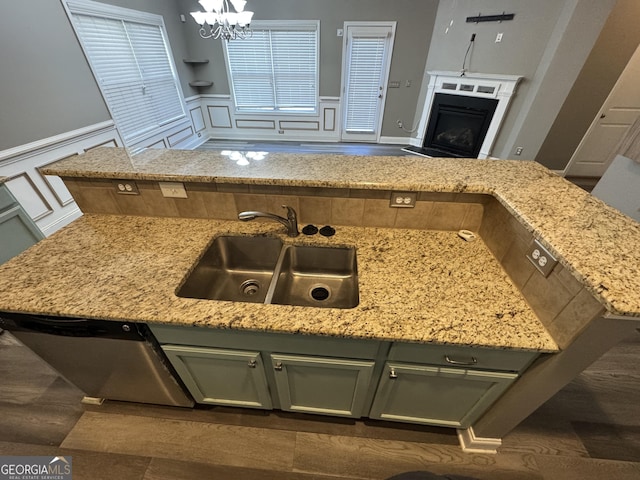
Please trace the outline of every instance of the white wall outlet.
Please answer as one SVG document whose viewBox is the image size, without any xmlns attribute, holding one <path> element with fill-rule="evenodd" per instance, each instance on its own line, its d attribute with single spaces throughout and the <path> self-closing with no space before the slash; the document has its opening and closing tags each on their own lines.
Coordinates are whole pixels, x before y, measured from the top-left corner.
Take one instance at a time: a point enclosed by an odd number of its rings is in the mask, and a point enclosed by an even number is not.
<svg viewBox="0 0 640 480">
<path fill-rule="evenodd" d="M 495 43 L 501 43 L 503 39 L 503 33 L 497 33 L 496 40 L 495 38 Z"/>
<path fill-rule="evenodd" d="M 390 207 L 399 208 L 411 208 L 415 207 L 416 202 L 417 198 L 417 193 L 413 192 L 392 192 L 390 203 Z"/>
<path fill-rule="evenodd" d="M 179 182 L 159 182 L 160 189 L 164 197 L 179 198 L 188 198 L 186 190 L 183 183 Z"/>
<path fill-rule="evenodd" d="M 526 256 L 537 269 L 547 278 L 553 269 L 558 262 L 556 258 L 537 240 L 534 240 L 527 252 Z"/>
<path fill-rule="evenodd" d="M 523 147 L 517 147 L 515 150 L 515 155 L 521 155 L 523 151 Z"/>
<path fill-rule="evenodd" d="M 135 182 L 131 180 L 115 180 L 114 183 L 116 190 L 117 194 L 132 195 L 140 195 L 139 190 Z"/>
</svg>

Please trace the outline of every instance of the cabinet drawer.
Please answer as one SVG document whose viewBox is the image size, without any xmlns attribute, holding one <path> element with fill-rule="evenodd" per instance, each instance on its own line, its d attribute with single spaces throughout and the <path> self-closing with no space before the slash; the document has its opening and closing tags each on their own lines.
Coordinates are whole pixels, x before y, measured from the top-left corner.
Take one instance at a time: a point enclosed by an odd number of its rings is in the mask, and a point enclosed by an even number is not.
<svg viewBox="0 0 640 480">
<path fill-rule="evenodd" d="M 16 201 L 11 194 L 8 189 L 5 185 L 0 184 L 0 211 L 4 210 L 4 209 L 9 207 L 15 203 Z"/>
<path fill-rule="evenodd" d="M 538 356 L 537 352 L 505 350 L 443 345 L 393 343 L 389 353 L 389 360 L 422 364 L 427 364 L 476 369 L 481 369 L 511 371 L 517 372 L 523 370 Z"/>
</svg>

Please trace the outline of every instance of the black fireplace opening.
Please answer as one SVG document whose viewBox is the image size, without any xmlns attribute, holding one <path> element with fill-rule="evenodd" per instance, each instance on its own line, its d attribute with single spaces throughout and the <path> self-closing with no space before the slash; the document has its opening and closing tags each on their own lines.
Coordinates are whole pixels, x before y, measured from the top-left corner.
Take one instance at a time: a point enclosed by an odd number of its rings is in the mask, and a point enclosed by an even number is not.
<svg viewBox="0 0 640 480">
<path fill-rule="evenodd" d="M 435 95 L 427 128 L 423 143 L 422 148 L 411 147 L 406 149 L 420 154 L 435 157 L 477 158 L 499 101 L 492 99 L 437 93 Z"/>
</svg>

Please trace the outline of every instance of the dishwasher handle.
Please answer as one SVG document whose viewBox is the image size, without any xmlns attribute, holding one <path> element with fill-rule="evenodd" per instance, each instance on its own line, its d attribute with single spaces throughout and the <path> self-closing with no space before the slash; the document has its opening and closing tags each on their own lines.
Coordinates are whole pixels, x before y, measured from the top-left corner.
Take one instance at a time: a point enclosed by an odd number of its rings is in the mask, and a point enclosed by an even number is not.
<svg viewBox="0 0 640 480">
<path fill-rule="evenodd" d="M 139 329 L 135 322 L 126 322 L 77 318 L 53 317 L 34 315 L 0 313 L 0 327 L 9 331 L 33 332 L 58 336 L 77 337 L 97 337 L 141 341 L 145 340 Z"/>
</svg>

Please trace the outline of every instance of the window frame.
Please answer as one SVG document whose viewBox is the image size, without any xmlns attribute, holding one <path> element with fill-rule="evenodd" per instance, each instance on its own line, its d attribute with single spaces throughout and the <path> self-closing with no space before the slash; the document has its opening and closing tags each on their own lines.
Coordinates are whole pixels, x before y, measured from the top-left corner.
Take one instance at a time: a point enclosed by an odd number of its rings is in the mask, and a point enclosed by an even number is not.
<svg viewBox="0 0 640 480">
<path fill-rule="evenodd" d="M 120 130 L 111 106 L 106 98 L 102 83 L 99 78 L 89 55 L 84 45 L 73 18 L 73 14 L 100 17 L 107 19 L 141 24 L 151 26 L 158 27 L 163 38 L 165 50 L 169 66 L 171 70 L 178 100 L 180 104 L 182 113 L 178 115 L 159 122 L 140 132 L 125 139 L 124 132 L 120 134 L 126 145 L 134 145 L 145 139 L 164 132 L 167 126 L 187 119 L 185 102 L 170 43 L 163 17 L 155 14 L 88 0 L 63 0 L 62 3 L 70 23 L 104 101 L 110 115 L 118 130 Z"/>
<path fill-rule="evenodd" d="M 267 116 L 318 116 L 320 111 L 319 105 L 320 101 L 319 91 L 320 73 L 320 20 L 256 20 L 251 23 L 252 30 L 277 29 L 287 29 L 292 31 L 299 30 L 314 30 L 316 34 L 315 56 L 316 60 L 314 94 L 314 111 L 291 111 L 275 109 L 270 111 L 255 109 L 239 109 L 237 103 L 227 48 L 227 42 L 223 42 L 223 50 L 228 83 L 230 92 L 234 107 L 234 111 L 235 115 Z M 244 40 L 231 40 L 237 42 L 241 42 Z"/>
</svg>

